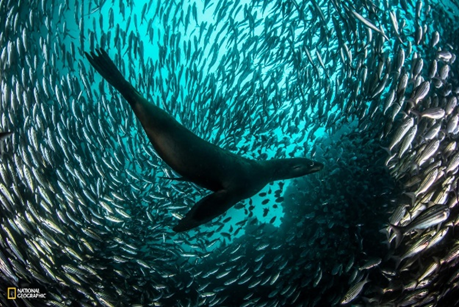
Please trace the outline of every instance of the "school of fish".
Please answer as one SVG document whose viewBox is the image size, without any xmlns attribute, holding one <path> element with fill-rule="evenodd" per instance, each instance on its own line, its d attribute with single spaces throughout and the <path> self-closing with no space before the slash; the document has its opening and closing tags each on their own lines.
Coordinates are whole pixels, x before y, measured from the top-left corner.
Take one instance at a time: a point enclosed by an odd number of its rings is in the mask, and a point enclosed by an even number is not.
<svg viewBox="0 0 459 307">
<path fill-rule="evenodd" d="M 0 273 L 0 306 L 380 306 L 459 306 L 459 208 L 458 204 L 459 133 L 458 26 L 459 7 L 455 2 L 342 0 L 167 1 L 75 0 L 0 0 Z M 326 165 L 320 173 L 267 185 L 255 198 L 244 200 L 215 221 L 192 231 L 177 234 L 171 229 L 206 192 L 187 182 L 166 180 L 176 175 L 156 154 L 127 102 L 92 69 L 83 53 L 103 48 L 137 90 L 202 138 L 239 155 L 254 159 L 310 157 Z M 7 299 L 6 287 L 38 287 L 47 294 L 46 299 Z M 262 217 L 254 213 L 262 207 Z"/>
</svg>

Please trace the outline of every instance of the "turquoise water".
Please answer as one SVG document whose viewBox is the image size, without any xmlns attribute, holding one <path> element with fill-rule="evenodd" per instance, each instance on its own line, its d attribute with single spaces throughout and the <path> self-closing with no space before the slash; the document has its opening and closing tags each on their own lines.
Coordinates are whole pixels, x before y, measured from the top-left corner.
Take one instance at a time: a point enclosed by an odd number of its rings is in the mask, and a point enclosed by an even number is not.
<svg viewBox="0 0 459 307">
<path fill-rule="evenodd" d="M 70 1 L 66 2 L 46 1 L 15 2 L 0 1 L 3 21 L 0 25 L 1 130 L 15 133 L 2 141 L 0 195 L 0 288 L 34 286 L 49 294 L 46 301 L 6 300 L 6 294 L 0 289 L 0 305 L 55 306 L 337 306 L 344 300 L 350 288 L 369 276 L 369 281 L 350 303 L 379 306 L 386 304 L 427 305 L 429 297 L 438 306 L 456 305 L 455 260 L 444 261 L 458 239 L 454 232 L 458 210 L 452 205 L 447 221 L 425 230 L 435 233 L 447 226 L 448 234 L 439 245 L 415 257 L 403 259 L 399 268 L 394 268 L 394 257 L 400 257 L 419 239 L 415 233 L 406 235 L 400 248 L 387 242 L 386 231 L 392 214 L 418 186 L 406 187 L 407 180 L 424 175 L 424 169 L 398 174 L 405 160 L 395 158 L 389 164 L 385 150 L 409 110 L 406 102 L 415 90 L 413 79 L 407 85 L 404 108 L 392 117 L 393 105 L 384 116 L 382 107 L 389 92 L 399 84 L 399 76 L 393 68 L 400 47 L 407 53 L 402 69 L 411 74 L 416 56 L 425 60 L 421 75 L 427 80 L 429 66 L 442 48 L 457 55 L 457 5 L 448 1 L 438 3 L 393 1 L 376 2 L 264 1 Z M 273 182 L 249 199 L 244 200 L 213 221 L 187 232 L 175 234 L 171 229 L 207 191 L 192 184 L 163 178 L 178 176 L 158 157 L 126 101 L 91 67 L 83 52 L 104 48 L 130 83 L 146 98 L 169 113 L 198 136 L 239 155 L 258 160 L 304 156 L 325 164 L 323 171 L 296 179 Z M 425 267 L 434 257 L 442 260 L 437 272 L 421 280 Z M 390 39 L 385 41 L 377 30 L 370 31 L 351 11 L 361 14 Z M 395 12 L 404 43 L 400 45 L 388 12 Z M 451 73 L 446 82 L 457 88 L 457 63 L 450 61 Z M 426 26 L 427 34 L 420 44 L 415 43 L 417 25 Z M 411 157 L 422 151 L 421 139 L 405 153 Z M 432 163 L 446 163 L 444 152 L 434 156 Z M 434 30 L 441 35 L 437 47 L 431 45 Z M 444 184 L 435 186 L 431 198 L 436 199 Z M 444 92 L 431 86 L 429 99 Z M 381 93 L 373 93 L 387 77 Z M 417 3 L 422 3 L 420 17 L 416 17 Z M 447 135 L 444 142 L 455 140 L 456 135 Z M 439 70 L 447 63 L 439 60 Z M 426 102 L 417 104 L 424 111 Z M 451 202 L 453 192 L 446 191 Z"/>
<path fill-rule="evenodd" d="M 88 28 L 97 33 L 96 38 L 103 33 L 113 33 L 114 29 L 110 25 L 110 16 L 113 16 L 114 23 L 127 32 L 135 29 L 135 35 L 139 38 L 144 37 L 149 39 L 136 42 L 143 51 L 137 58 L 132 52 L 132 48 L 126 45 L 119 51 L 125 57 L 133 58 L 131 63 L 125 62 L 125 72 L 129 71 L 127 65 L 131 65 L 136 72 L 142 69 L 142 64 L 159 62 L 158 69 L 148 74 L 148 80 L 154 80 L 162 82 L 171 78 L 171 70 L 163 66 L 159 56 L 170 57 L 177 60 L 174 65 L 184 68 L 190 64 L 186 59 L 187 43 L 191 43 L 190 53 L 198 51 L 204 55 L 202 59 L 216 55 L 212 60 L 214 64 L 210 68 L 210 62 L 202 66 L 202 80 L 217 73 L 218 65 L 224 55 L 232 52 L 234 47 L 220 43 L 217 52 L 212 44 L 198 45 L 192 43 L 195 36 L 202 31 L 200 27 L 213 27 L 212 33 L 205 38 L 209 41 L 220 41 L 217 37 L 219 32 L 228 33 L 227 24 L 217 22 L 215 9 L 217 5 L 211 5 L 204 10 L 204 3 L 196 2 L 184 4 L 177 9 L 186 16 L 190 14 L 189 18 L 190 22 L 185 26 L 181 23 L 175 27 L 170 23 L 160 22 L 159 18 L 149 19 L 147 15 L 160 15 L 163 9 L 156 2 L 150 5 L 148 1 L 138 1 L 133 7 L 125 6 L 124 16 L 116 6 L 104 5 L 99 9 L 93 5 L 89 13 L 85 11 L 83 19 Z M 167 102 L 162 102 L 166 109 L 171 110 L 175 117 L 191 130 L 201 136 L 214 142 L 217 135 L 218 124 L 209 123 L 210 127 L 195 126 L 187 123 L 184 119 L 200 113 L 186 114 L 186 110 L 192 109 L 194 104 L 202 103 L 183 98 L 190 94 L 185 91 L 190 88 L 183 73 L 182 78 L 176 81 L 183 90 L 175 103 L 181 108 L 174 110 Z M 253 214 L 261 223 L 267 223 L 275 217 L 274 226 L 279 227 L 283 215 L 281 207 L 269 209 L 269 213 L 263 217 L 263 210 L 260 204 L 264 198 L 254 196 L 252 200 L 255 207 Z M 156 89 L 142 87 L 145 83 L 143 75 L 131 75 L 127 73 L 128 78 L 140 86 L 140 91 L 158 103 L 162 98 Z M 242 211 L 232 208 L 223 219 L 231 216 L 231 222 L 227 223 L 221 231 L 226 232 L 231 228 L 237 228 L 237 223 L 242 221 L 245 217 Z M 253 58 L 252 68 L 259 70 L 261 74 L 266 74 L 275 66 L 262 64 L 262 59 Z M 268 12 L 273 8 L 273 4 L 268 4 L 263 13 L 261 7 L 251 13 L 261 19 L 267 19 L 271 18 Z M 215 87 L 221 90 L 220 96 L 232 95 L 231 90 L 223 82 L 216 80 Z M 284 138 L 281 126 L 265 133 L 280 140 Z M 102 47 L 109 50 L 109 55 L 119 54 L 115 49 L 113 40 L 103 46 L 95 44 L 95 48 Z M 165 37 L 180 37 L 180 43 L 170 48 L 165 44 Z M 285 86 L 286 76 L 292 71 L 292 67 L 283 67 L 283 77 L 278 83 L 279 88 Z M 256 143 L 254 136 L 245 135 L 243 141 L 239 142 L 238 147 L 243 147 L 246 143 Z M 234 23 L 241 22 L 245 19 L 243 9 L 233 15 Z M 273 158 L 275 154 L 274 149 L 264 149 L 261 145 L 263 154 L 268 158 Z M 296 144 L 291 144 L 290 140 L 286 138 L 285 152 L 289 152 L 295 149 Z M 249 74 L 238 86 L 243 87 L 253 79 L 253 74 Z M 309 132 L 305 122 L 299 121 L 296 126 Z M 287 101 L 278 108 L 290 109 L 292 101 Z M 252 35 L 258 36 L 263 32 L 263 27 L 257 27 Z M 66 25 L 75 30 L 74 35 L 78 34 L 78 23 Z M 238 97 L 233 97 L 224 102 L 230 106 Z M 319 129 L 313 136 L 320 137 L 324 134 L 323 129 Z M 142 11 L 147 5 L 146 18 L 141 20 Z M 96 31 L 91 27 L 95 19 L 97 26 Z M 250 1 L 238 3 L 242 7 L 246 6 Z M 270 187 L 266 187 L 259 193 L 267 193 Z M 220 133 L 220 140 L 225 137 L 227 132 Z M 174 95 L 167 93 L 165 97 L 169 100 Z M 164 14 L 173 14 L 175 9 L 171 6 L 170 12 Z M 214 132 L 203 134 L 203 129 Z M 245 231 L 240 231 L 236 237 L 243 235 Z M 245 156 L 254 158 L 249 151 Z M 196 91 L 200 91 L 200 85 L 196 84 Z M 210 116 L 209 112 L 205 112 L 202 116 Z M 299 137 L 299 134 L 292 134 L 293 138 Z M 218 233 L 210 239 L 219 238 Z M 136 63 L 136 60 L 143 60 L 143 63 Z M 295 156 L 305 156 L 304 152 Z M 205 104 L 199 107 L 205 110 Z M 313 142 L 309 142 L 308 146 L 313 146 Z M 197 63 L 201 67 L 202 60 Z M 271 198 L 271 204 L 276 199 Z M 260 86 L 268 85 L 266 82 Z M 193 121 L 199 122 L 197 118 Z M 317 38 L 312 39 L 316 42 Z"/>
</svg>

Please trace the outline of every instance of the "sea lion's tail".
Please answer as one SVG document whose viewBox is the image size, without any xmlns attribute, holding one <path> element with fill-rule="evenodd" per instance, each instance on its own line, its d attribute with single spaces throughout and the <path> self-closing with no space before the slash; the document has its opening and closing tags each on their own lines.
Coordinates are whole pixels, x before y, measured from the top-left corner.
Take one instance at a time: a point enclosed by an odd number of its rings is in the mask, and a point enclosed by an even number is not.
<svg viewBox="0 0 459 307">
<path fill-rule="evenodd" d="M 95 51 L 97 52 L 85 53 L 85 54 L 92 66 L 99 72 L 101 76 L 113 86 L 130 102 L 132 95 L 138 93 L 133 87 L 123 76 L 114 63 L 103 49 L 99 49 Z"/>
</svg>

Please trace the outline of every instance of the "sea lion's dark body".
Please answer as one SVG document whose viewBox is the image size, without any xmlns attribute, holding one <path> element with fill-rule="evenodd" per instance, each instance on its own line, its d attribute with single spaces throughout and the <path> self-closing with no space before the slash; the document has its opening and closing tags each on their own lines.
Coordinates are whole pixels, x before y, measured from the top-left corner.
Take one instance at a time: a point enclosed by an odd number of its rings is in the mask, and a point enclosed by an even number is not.
<svg viewBox="0 0 459 307">
<path fill-rule="evenodd" d="M 150 141 L 158 154 L 171 168 L 185 179 L 205 188 L 215 192 L 201 199 L 179 223 L 173 230 L 178 231 L 183 231 L 191 229 L 204 223 L 223 213 L 239 201 L 252 196 L 260 190 L 269 182 L 276 180 L 297 177 L 320 170 L 324 166 L 317 162 L 302 158 L 262 161 L 257 161 L 243 158 L 210 143 L 200 138 L 175 120 L 172 116 L 148 101 L 129 83 L 123 77 L 104 50 L 100 50 L 98 54 L 85 54 L 95 69 L 126 98 L 143 127 Z"/>
<path fill-rule="evenodd" d="M 185 179 L 193 182 L 207 189 L 214 191 L 235 187 L 234 182 L 237 179 L 243 182 L 250 177 L 250 173 L 259 173 L 262 167 L 255 161 L 239 157 L 232 153 L 210 143 L 198 137 L 179 123 L 173 118 L 162 110 L 148 102 L 148 111 L 142 110 L 143 106 L 133 108 L 138 118 L 138 113 L 144 112 L 153 115 L 146 119 L 141 121 L 146 133 L 159 156 L 175 171 Z"/>
</svg>

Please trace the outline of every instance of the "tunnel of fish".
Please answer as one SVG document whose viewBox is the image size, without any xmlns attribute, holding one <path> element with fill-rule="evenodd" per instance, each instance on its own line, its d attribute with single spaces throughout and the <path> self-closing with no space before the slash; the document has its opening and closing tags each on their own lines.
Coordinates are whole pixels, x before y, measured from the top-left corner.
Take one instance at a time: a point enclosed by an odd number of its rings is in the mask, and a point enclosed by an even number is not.
<svg viewBox="0 0 459 307">
<path fill-rule="evenodd" d="M 344 305 L 379 306 L 458 306 L 459 260 L 457 185 L 459 116 L 457 66 L 458 6 L 451 2 L 391 0 L 383 1 L 310 0 L 235 1 L 189 0 L 161 1 L 46 1 L 0 0 L 0 115 L 0 131 L 14 132 L 0 141 L 0 306 L 329 306 Z M 91 68 L 83 53 L 104 48 L 130 82 L 148 99 L 165 110 L 200 137 L 237 154 L 257 160 L 306 156 L 326 164 L 321 172 L 296 179 L 271 183 L 254 198 L 245 200 L 214 221 L 189 232 L 175 233 L 171 229 L 206 191 L 187 182 L 166 180 L 175 173 L 158 157 L 126 101 Z M 46 293 L 46 299 L 7 299 L 6 287 L 32 287 Z"/>
</svg>

